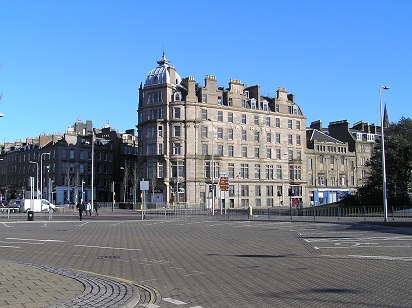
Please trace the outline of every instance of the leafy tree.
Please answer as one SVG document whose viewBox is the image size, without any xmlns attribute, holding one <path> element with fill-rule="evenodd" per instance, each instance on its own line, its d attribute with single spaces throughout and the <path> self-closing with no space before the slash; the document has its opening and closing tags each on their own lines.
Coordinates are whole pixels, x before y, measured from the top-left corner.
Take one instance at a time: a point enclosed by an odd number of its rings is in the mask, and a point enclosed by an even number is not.
<svg viewBox="0 0 412 308">
<path fill-rule="evenodd" d="M 408 119 L 402 118 L 397 124 L 393 123 L 385 130 L 385 155 L 386 171 L 387 193 L 388 207 L 411 206 L 411 201 L 408 192 L 410 184 L 410 176 L 412 168 L 412 119 Z M 367 163 L 370 171 L 367 178 L 365 185 L 359 188 L 355 196 L 358 202 L 365 206 L 374 206 L 381 205 L 383 201 L 382 168 L 382 161 L 381 140 L 378 140 L 373 150 L 371 158 Z"/>
</svg>

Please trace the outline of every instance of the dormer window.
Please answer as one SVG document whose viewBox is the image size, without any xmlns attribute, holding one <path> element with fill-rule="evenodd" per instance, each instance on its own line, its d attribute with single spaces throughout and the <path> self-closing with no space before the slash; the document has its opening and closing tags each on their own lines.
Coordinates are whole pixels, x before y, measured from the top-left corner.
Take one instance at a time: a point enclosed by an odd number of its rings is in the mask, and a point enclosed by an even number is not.
<svg viewBox="0 0 412 308">
<path fill-rule="evenodd" d="M 174 101 L 181 101 L 181 93 L 179 92 L 175 92 L 174 95 Z"/>
<path fill-rule="evenodd" d="M 269 111 L 269 104 L 267 100 L 265 100 L 263 101 L 263 105 L 262 108 L 263 106 L 263 111 Z"/>
<path fill-rule="evenodd" d="M 250 107 L 252 110 L 256 110 L 257 108 L 256 103 L 256 99 L 251 99 L 250 102 Z"/>
</svg>

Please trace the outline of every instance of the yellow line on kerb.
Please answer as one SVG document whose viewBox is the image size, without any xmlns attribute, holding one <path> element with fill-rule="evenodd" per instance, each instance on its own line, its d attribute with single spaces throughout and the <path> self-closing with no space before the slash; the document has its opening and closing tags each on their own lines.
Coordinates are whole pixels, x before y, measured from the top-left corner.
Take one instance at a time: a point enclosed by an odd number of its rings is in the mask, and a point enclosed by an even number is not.
<svg viewBox="0 0 412 308">
<path fill-rule="evenodd" d="M 81 270 L 75 269 L 70 269 L 72 270 L 81 272 L 90 274 L 107 278 L 109 278 L 123 282 L 130 284 L 135 284 L 134 281 L 121 278 L 108 275 L 101 274 L 93 272 Z"/>
</svg>

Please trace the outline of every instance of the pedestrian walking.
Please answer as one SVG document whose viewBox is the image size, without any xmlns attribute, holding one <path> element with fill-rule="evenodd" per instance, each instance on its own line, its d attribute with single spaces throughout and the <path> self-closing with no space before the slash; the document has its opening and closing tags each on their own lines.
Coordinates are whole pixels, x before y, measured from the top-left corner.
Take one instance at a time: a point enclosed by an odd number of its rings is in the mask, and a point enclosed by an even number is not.
<svg viewBox="0 0 412 308">
<path fill-rule="evenodd" d="M 98 210 L 100 207 L 101 206 L 97 203 L 96 202 L 95 209 L 95 216 L 96 216 L 100 215 L 98 214 Z"/>
<path fill-rule="evenodd" d="M 92 215 L 91 212 L 91 204 L 89 201 L 86 206 L 86 217 L 88 212 L 90 217 Z"/>
<path fill-rule="evenodd" d="M 80 201 L 77 206 L 78 208 L 80 221 L 82 221 L 82 216 L 84 210 L 85 212 L 85 207 L 83 201 L 83 199 L 80 199 Z"/>
</svg>

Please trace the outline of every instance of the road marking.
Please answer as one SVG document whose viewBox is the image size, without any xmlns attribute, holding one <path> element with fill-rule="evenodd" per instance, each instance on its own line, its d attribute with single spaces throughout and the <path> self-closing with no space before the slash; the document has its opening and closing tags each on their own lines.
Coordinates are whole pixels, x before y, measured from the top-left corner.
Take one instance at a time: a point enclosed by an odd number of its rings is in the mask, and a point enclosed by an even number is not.
<svg viewBox="0 0 412 308">
<path fill-rule="evenodd" d="M 412 248 L 412 246 L 371 246 L 372 244 L 374 245 L 378 245 L 374 243 L 368 243 L 364 244 L 360 243 L 357 243 L 357 244 L 349 246 L 341 246 L 323 247 L 319 247 L 319 249 L 344 249 L 363 248 Z"/>
<path fill-rule="evenodd" d="M 159 308 L 160 306 L 150 303 L 148 304 L 142 304 L 141 307 L 150 308 Z"/>
<path fill-rule="evenodd" d="M 0 246 L 0 248 L 18 248 L 18 249 L 22 247 L 16 246 Z"/>
<path fill-rule="evenodd" d="M 173 304 L 180 305 L 185 305 L 186 303 L 181 301 L 170 298 L 164 298 L 161 300 L 169 302 Z"/>
<path fill-rule="evenodd" d="M 348 255 L 349 257 L 365 259 L 383 260 L 398 261 L 406 261 L 411 262 L 412 260 L 412 258 L 410 257 L 401 257 L 383 256 L 372 256 L 354 255 Z"/>
<path fill-rule="evenodd" d="M 5 239 L 10 240 L 27 241 L 31 241 L 48 242 L 58 242 L 63 243 L 66 241 L 56 240 L 49 240 L 29 239 L 13 238 L 7 238 Z"/>
<path fill-rule="evenodd" d="M 36 245 L 44 245 L 44 243 L 32 242 L 20 242 L 22 241 L 16 242 L 4 241 L 0 241 L 0 243 L 14 244 L 15 243 L 27 244 Z"/>
<path fill-rule="evenodd" d="M 99 246 L 85 245 L 74 245 L 75 247 L 79 247 L 94 248 L 98 248 L 107 249 L 107 248 L 116 250 L 120 250 L 135 251 L 141 250 L 143 249 L 131 248 L 123 248 L 103 246 Z"/>
</svg>

